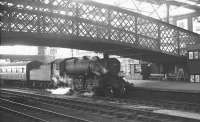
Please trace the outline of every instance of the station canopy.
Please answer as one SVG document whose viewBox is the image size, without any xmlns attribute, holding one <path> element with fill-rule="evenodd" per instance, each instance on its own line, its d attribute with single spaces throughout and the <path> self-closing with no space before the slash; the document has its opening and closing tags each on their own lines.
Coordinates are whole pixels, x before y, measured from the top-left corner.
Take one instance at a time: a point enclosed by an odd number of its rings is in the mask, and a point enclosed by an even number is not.
<svg viewBox="0 0 200 122">
<path fill-rule="evenodd" d="M 166 4 L 170 5 L 169 9 L 169 13 L 170 17 L 187 14 L 193 13 L 195 12 L 200 13 L 200 0 L 91 0 L 93 1 L 116 6 L 130 10 L 144 15 L 152 17 L 157 19 L 164 20 L 167 16 L 167 9 Z"/>
</svg>

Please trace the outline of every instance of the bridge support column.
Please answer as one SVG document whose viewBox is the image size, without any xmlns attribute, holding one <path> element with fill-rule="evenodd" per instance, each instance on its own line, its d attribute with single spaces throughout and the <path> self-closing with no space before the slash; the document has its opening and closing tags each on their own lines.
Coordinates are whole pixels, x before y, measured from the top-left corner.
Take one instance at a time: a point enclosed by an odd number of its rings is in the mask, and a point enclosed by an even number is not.
<svg viewBox="0 0 200 122">
<path fill-rule="evenodd" d="M 38 49 L 38 53 L 39 57 L 40 57 L 42 58 L 37 60 L 41 61 L 45 61 L 46 62 L 47 61 L 48 62 L 53 60 L 53 58 L 54 60 L 57 52 L 58 51 L 54 48 L 50 48 L 39 46 Z"/>
<path fill-rule="evenodd" d="M 38 49 L 38 55 L 43 56 L 47 55 L 46 54 L 46 47 L 39 46 Z"/>
</svg>

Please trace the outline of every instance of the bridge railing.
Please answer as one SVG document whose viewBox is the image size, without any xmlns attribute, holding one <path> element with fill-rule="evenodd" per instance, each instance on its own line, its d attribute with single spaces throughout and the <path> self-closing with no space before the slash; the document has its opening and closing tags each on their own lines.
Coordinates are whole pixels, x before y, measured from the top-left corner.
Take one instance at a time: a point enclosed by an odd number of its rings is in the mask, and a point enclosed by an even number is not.
<svg viewBox="0 0 200 122">
<path fill-rule="evenodd" d="M 0 23 L 1 31 L 10 32 L 21 32 L 44 33 L 50 34 L 52 33 L 57 34 L 63 36 L 70 36 L 87 37 L 93 39 L 100 39 L 108 41 L 113 43 L 117 43 L 126 45 L 131 48 L 142 48 L 165 53 L 173 55 L 185 55 L 186 51 L 186 45 L 200 43 L 200 36 L 197 34 L 177 27 L 157 20 L 152 18 L 148 17 L 126 10 L 117 7 L 101 4 L 94 2 L 90 2 L 82 0 L 2 0 L 1 5 L 1 19 Z"/>
</svg>

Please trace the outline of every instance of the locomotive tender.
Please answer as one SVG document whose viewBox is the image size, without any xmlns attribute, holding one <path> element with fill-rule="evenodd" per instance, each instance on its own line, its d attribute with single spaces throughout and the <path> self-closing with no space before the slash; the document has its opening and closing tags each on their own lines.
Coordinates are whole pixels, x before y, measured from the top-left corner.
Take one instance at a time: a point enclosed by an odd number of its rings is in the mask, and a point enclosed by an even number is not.
<svg viewBox="0 0 200 122">
<path fill-rule="evenodd" d="M 0 75 L 1 81 L 12 83 L 14 83 L 17 79 L 17 83 L 23 85 L 30 87 L 50 88 L 51 87 L 63 86 L 64 85 L 72 88 L 72 90 L 82 91 L 94 91 L 96 94 L 105 96 L 112 95 L 117 96 L 121 96 L 125 94 L 126 90 L 127 83 L 123 79 L 123 78 L 118 75 L 120 71 L 120 62 L 115 58 L 101 59 L 98 57 L 87 58 L 89 57 L 76 58 L 72 58 L 60 59 L 56 59 L 55 61 L 48 63 L 44 63 L 37 61 L 28 62 L 22 63 L 12 63 L 4 65 L 0 65 Z"/>
</svg>

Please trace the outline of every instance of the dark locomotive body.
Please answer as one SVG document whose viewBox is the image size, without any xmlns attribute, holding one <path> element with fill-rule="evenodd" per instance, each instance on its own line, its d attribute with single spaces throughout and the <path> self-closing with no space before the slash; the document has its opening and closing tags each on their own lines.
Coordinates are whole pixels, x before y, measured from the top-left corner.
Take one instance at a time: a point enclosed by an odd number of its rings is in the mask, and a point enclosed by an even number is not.
<svg viewBox="0 0 200 122">
<path fill-rule="evenodd" d="M 18 79 L 22 84 L 30 87 L 34 87 L 45 88 L 63 86 L 67 86 L 72 88 L 72 90 L 79 91 L 93 91 L 99 95 L 109 95 L 120 96 L 124 94 L 126 88 L 126 84 L 122 77 L 118 75 L 120 71 L 120 63 L 117 59 L 113 58 L 103 59 L 96 57 L 90 58 L 85 57 L 81 58 L 74 58 L 58 59 L 50 63 L 33 62 L 29 62 L 22 64 L 21 68 L 24 68 L 23 72 L 7 72 L 8 68 L 10 68 L 10 65 L 14 65 L 13 68 L 18 67 L 19 63 L 13 64 L 4 65 L 0 66 L 0 76 L 2 80 L 6 80 L 12 82 L 12 80 Z M 10 77 L 9 74 L 18 74 Z M 22 77 L 22 73 L 23 75 L 25 77 Z"/>
<path fill-rule="evenodd" d="M 61 84 L 64 83 L 71 87 L 73 90 L 77 90 L 79 91 L 83 90 L 90 91 L 95 91 L 96 94 L 101 95 L 107 96 L 109 95 L 120 96 L 124 94 L 125 94 L 125 81 L 119 76 L 118 75 L 120 71 L 120 63 L 117 59 L 113 58 L 105 59 L 99 59 L 98 57 L 94 57 L 90 59 L 86 57 L 80 59 L 78 58 L 72 58 L 63 60 L 59 63 L 60 65 L 59 69 L 60 69 L 59 75 L 63 81 L 60 82 Z"/>
</svg>

